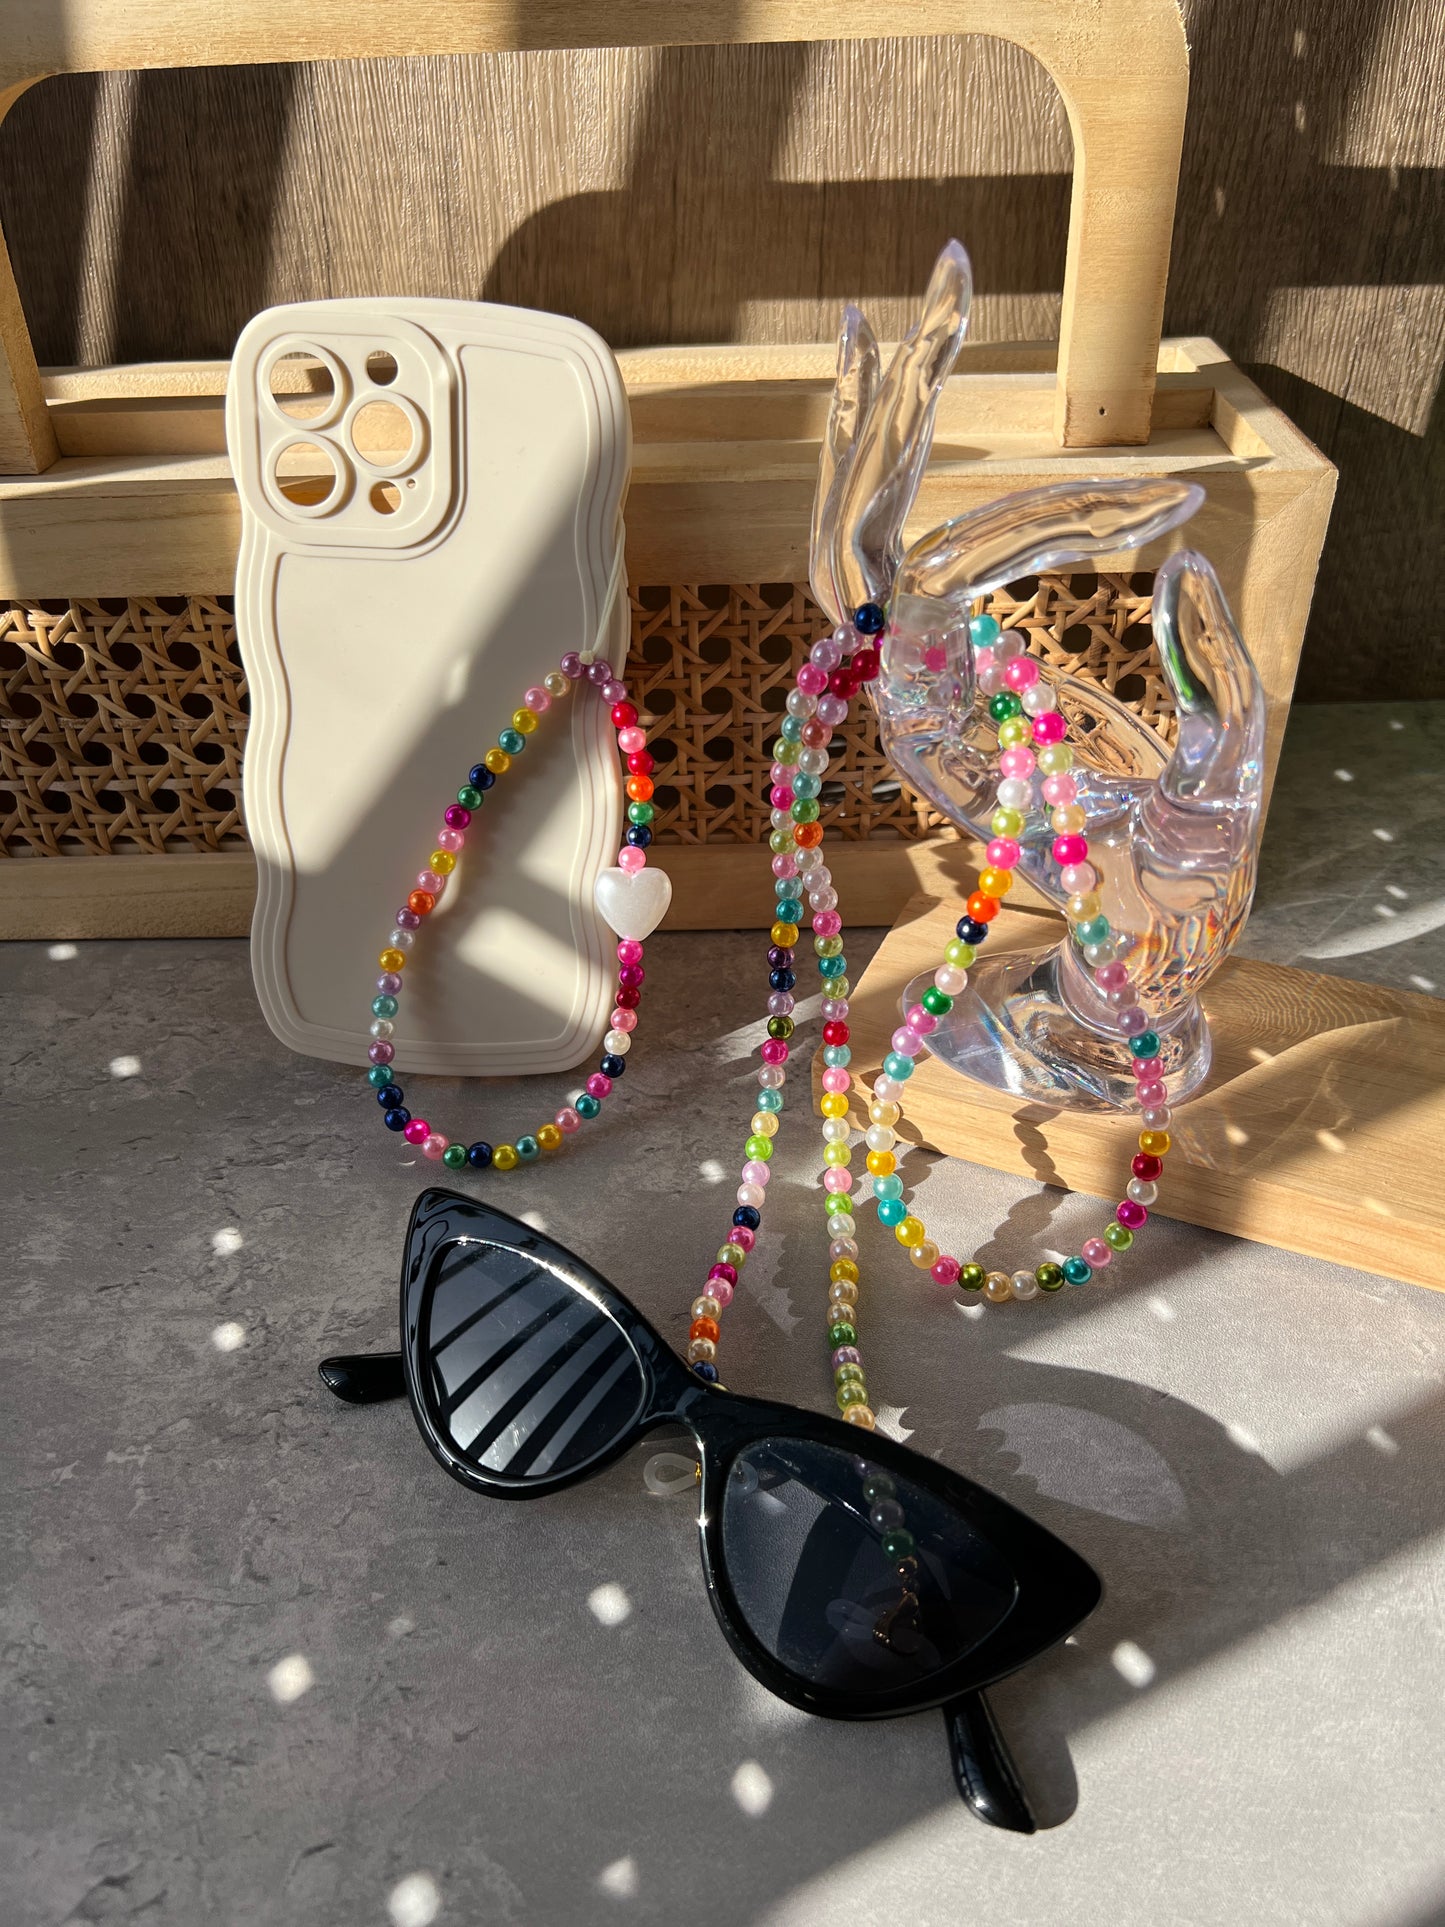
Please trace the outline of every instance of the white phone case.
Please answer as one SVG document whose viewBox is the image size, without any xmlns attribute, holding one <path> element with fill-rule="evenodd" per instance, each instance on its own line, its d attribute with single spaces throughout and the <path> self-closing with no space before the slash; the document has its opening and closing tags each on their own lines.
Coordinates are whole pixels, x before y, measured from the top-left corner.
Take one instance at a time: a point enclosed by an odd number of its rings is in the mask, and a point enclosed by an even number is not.
<svg viewBox="0 0 1445 1927">
<path fill-rule="evenodd" d="M 621 512 L 631 449 L 626 397 L 613 356 L 597 335 L 572 319 L 485 303 L 360 300 L 294 304 L 258 314 L 237 342 L 227 396 L 227 440 L 243 515 L 235 617 L 252 702 L 243 800 L 260 876 L 251 955 L 258 998 L 274 1034 L 300 1053 L 365 1065 L 379 950 L 434 846 L 443 812 L 532 686 L 568 651 L 594 649 L 620 667 L 628 645 Z M 396 1037 L 396 1071 L 496 1075 L 569 1069 L 598 1046 L 614 990 L 613 938 L 594 907 L 594 883 L 620 842 L 623 784 L 606 707 L 582 687 L 554 705 L 473 820 L 457 869 L 412 950 Z"/>
</svg>

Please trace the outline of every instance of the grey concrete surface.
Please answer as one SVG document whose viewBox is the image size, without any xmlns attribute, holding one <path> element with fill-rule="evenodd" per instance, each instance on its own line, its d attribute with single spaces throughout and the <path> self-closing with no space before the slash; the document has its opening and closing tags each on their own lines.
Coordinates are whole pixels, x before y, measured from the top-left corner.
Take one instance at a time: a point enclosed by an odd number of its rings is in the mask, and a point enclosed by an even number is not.
<svg viewBox="0 0 1445 1927">
<path fill-rule="evenodd" d="M 817 1722 L 768 1698 L 733 1661 L 712 1621 L 699 1575 L 690 1499 L 650 1496 L 643 1449 L 596 1481 L 534 1506 L 473 1500 L 432 1465 L 403 1408 L 338 1408 L 313 1375 L 326 1350 L 391 1343 L 400 1234 L 421 1173 L 377 1127 L 354 1073 L 288 1055 L 260 1022 L 240 943 L 15 945 L 0 953 L 5 1062 L 3 1595 L 0 1623 L 0 1924 L 118 1921 L 232 1927 L 676 1921 L 799 1927 L 825 1922 L 1421 1927 L 1444 1918 L 1445 1296 L 1281 1253 L 1162 1221 L 1103 1285 L 1034 1304 L 964 1312 L 882 1251 L 864 1270 L 870 1382 L 891 1427 L 1033 1511 L 1097 1564 L 1108 1597 L 1075 1640 L 997 1691 L 996 1704 L 1048 1823 L 1032 1841 L 989 1833 L 956 1800 L 936 1716 L 864 1727 Z M 540 1219 L 616 1279 L 675 1340 L 729 1210 L 759 974 L 756 938 L 692 935 L 653 944 L 646 1026 L 617 1105 L 574 1154 L 514 1178 L 462 1181 Z M 1440 979 L 1438 858 L 1418 842 L 1440 811 L 1439 716 L 1378 709 L 1295 727 L 1273 820 L 1252 948 L 1394 983 Z M 768 1239 L 726 1320 L 726 1377 L 735 1388 L 826 1404 L 810 1133 L 795 1117 L 777 1163 Z M 938 1225 L 1008 1264 L 1073 1247 L 1100 1221 L 1098 1204 L 915 1152 L 908 1168 Z M 565 1079 L 442 1090 L 431 1113 L 506 1135 L 556 1107 Z M 1408 788 L 1375 784 L 1375 762 L 1394 739 Z M 1351 928 L 1392 941 L 1341 950 Z"/>
</svg>

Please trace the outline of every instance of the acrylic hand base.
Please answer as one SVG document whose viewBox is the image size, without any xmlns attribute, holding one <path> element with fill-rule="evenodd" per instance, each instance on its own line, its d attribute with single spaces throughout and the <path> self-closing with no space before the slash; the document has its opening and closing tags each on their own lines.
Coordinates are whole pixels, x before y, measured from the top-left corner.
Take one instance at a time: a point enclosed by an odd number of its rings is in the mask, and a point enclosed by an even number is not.
<svg viewBox="0 0 1445 1927">
<path fill-rule="evenodd" d="M 1431 1171 L 1445 1128 L 1445 1103 L 1436 1074 L 1445 1057 L 1445 1005 L 1428 998 L 1235 957 L 1222 965 L 1203 996 L 1215 1047 L 1213 1072 L 1200 1094 L 1177 1115 L 1160 1208 L 1165 1216 L 1436 1288 L 1445 1287 L 1439 1255 L 1445 1235 L 1445 1207 Z M 1138 1128 L 1127 1115 L 1083 1112 L 989 1088 L 932 1059 L 921 1058 L 907 1088 L 902 1140 L 1110 1200 L 1118 1198 Z M 857 985 L 851 1000 L 855 1126 L 867 1120 L 861 1098 L 881 1064 L 906 985 L 940 958 L 958 915 L 951 891 L 945 903 L 924 895 L 910 903 Z M 1056 940 L 1062 926 L 1049 914 L 1023 910 L 1002 912 L 989 935 L 990 953 L 1039 950 Z M 962 1242 L 988 1227 L 957 1227 Z"/>
</svg>

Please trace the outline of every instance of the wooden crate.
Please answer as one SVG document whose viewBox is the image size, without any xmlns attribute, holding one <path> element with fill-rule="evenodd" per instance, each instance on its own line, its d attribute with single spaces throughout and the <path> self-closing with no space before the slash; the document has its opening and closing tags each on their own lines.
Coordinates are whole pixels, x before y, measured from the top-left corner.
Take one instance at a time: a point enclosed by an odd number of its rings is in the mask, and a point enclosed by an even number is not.
<svg viewBox="0 0 1445 1927">
<path fill-rule="evenodd" d="M 179 18 L 159 0 L 124 0 L 71 14 L 63 34 L 46 0 L 18 0 L 19 27 L 0 50 L 0 108 L 44 72 L 532 47 L 850 38 L 949 31 L 988 33 L 1024 45 L 1056 79 L 1085 165 L 1075 177 L 1060 346 L 968 345 L 940 405 L 936 445 L 910 528 L 916 533 L 1006 491 L 1072 475 L 1194 475 L 1209 494 L 1187 537 L 1213 559 L 1261 670 L 1269 712 L 1269 765 L 1277 755 L 1333 490 L 1333 469 L 1210 341 L 1158 339 L 1188 70 L 1175 0 L 919 0 L 882 6 L 842 0 L 761 0 L 745 17 L 718 0 L 679 9 L 660 0 L 563 0 L 518 10 L 482 4 L 227 8 L 201 0 Z M 0 847 L 0 931 L 13 936 L 239 933 L 248 924 L 253 871 L 236 803 L 246 710 L 228 605 L 240 519 L 223 445 L 224 362 L 40 372 L 35 367 L 7 265 L 0 257 Z M 672 757 L 659 767 L 675 888 L 673 927 L 703 927 L 766 900 L 733 884 L 754 878 L 768 740 L 791 659 L 822 625 L 805 591 L 810 500 L 833 369 L 831 344 L 799 347 L 677 347 L 622 354 L 637 443 L 626 521 L 634 614 L 632 669 Z M 1095 572 L 1011 586 L 994 604 L 1054 661 L 1100 680 L 1168 737 L 1173 720 L 1147 631 L 1154 553 L 1103 558 Z M 941 834 L 939 821 L 898 791 L 863 717 L 853 727 L 824 816 L 852 921 L 890 921 L 915 888 L 916 856 Z"/>
</svg>

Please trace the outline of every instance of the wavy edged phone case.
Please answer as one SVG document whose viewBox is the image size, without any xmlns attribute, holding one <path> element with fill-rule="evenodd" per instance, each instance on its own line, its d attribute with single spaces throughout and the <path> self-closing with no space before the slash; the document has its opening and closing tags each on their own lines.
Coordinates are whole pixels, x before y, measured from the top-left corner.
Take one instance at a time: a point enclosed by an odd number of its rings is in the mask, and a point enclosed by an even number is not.
<svg viewBox="0 0 1445 1927">
<path fill-rule="evenodd" d="M 226 408 L 228 445 L 242 509 L 235 617 L 252 702 L 243 798 L 259 876 L 250 952 L 258 998 L 272 1032 L 298 1052 L 364 1066 L 379 950 L 430 852 L 445 808 L 522 700 L 565 651 L 593 648 L 620 666 L 628 644 L 620 514 L 631 452 L 626 398 L 613 356 L 595 333 L 571 319 L 485 303 L 359 300 L 299 304 L 263 311 L 244 330 L 234 354 Z M 473 822 L 455 874 L 412 951 L 396 1038 L 398 1072 L 506 1075 L 569 1069 L 596 1048 L 613 996 L 612 937 L 593 906 L 594 883 L 619 843 L 624 796 L 606 708 L 579 689 L 553 707 Z"/>
</svg>

